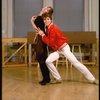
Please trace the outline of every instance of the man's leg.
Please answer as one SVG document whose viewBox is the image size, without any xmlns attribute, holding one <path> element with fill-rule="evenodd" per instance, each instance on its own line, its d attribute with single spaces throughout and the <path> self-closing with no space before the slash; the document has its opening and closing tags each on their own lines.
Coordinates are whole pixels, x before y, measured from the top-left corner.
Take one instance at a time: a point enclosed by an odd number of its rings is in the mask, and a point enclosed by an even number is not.
<svg viewBox="0 0 100 100">
<path fill-rule="evenodd" d="M 42 81 L 38 82 L 42 85 L 42 82 L 44 86 L 45 84 L 50 82 L 50 75 L 48 67 L 46 65 L 45 61 L 46 59 L 45 54 L 41 53 L 42 54 L 38 53 L 37 55 L 37 59 L 39 63 L 42 75 L 43 78 Z"/>
</svg>

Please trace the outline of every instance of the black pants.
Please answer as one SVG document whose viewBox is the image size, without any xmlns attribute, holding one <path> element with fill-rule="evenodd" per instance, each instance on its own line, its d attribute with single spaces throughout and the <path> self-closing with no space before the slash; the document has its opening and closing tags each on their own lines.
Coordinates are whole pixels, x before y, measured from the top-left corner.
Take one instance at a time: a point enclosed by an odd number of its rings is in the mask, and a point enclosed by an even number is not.
<svg viewBox="0 0 100 100">
<path fill-rule="evenodd" d="M 47 45 L 44 43 L 43 42 L 39 36 L 35 47 L 36 57 L 36 58 L 39 63 L 41 71 L 43 77 L 43 81 L 50 81 L 50 77 L 49 70 L 47 67 L 45 62 L 47 58 L 48 54 L 47 49 Z"/>
</svg>

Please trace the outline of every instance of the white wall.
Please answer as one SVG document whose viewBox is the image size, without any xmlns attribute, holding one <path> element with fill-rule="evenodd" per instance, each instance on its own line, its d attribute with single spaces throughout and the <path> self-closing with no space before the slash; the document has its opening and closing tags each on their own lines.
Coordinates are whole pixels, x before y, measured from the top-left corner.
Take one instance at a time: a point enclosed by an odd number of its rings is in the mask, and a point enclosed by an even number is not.
<svg viewBox="0 0 100 100">
<path fill-rule="evenodd" d="M 13 0 L 2 0 L 2 29 L 3 35 L 1 36 L 6 37 L 12 37 L 13 35 L 13 8 L 12 10 L 13 6 Z"/>
<path fill-rule="evenodd" d="M 90 23 L 89 27 L 90 25 L 89 30 L 92 31 L 96 31 L 97 33 L 97 38 L 99 35 L 99 1 L 97 0 L 89 0 L 90 4 L 89 9 L 90 7 L 89 12 L 90 12 L 89 17 L 89 25 Z"/>
<path fill-rule="evenodd" d="M 43 0 L 43 6 L 52 6 L 53 8 L 53 0 Z"/>
<path fill-rule="evenodd" d="M 12 10 L 13 6 L 13 0 L 2 0 L 2 29 L 4 33 L 2 36 L 5 37 L 3 36 L 8 37 L 13 37 L 13 8 Z M 97 0 L 85 0 L 89 2 L 90 3 L 86 6 L 89 8 L 87 8 L 89 15 L 85 17 L 86 18 L 85 21 L 85 25 L 86 25 L 88 25 L 84 27 L 86 28 L 84 29 L 87 30 L 92 31 L 96 31 L 97 35 L 98 38 L 99 34 L 99 1 Z M 51 5 L 53 8 L 53 0 L 43 0 L 43 4 L 44 6 L 49 5 Z M 88 23 L 86 24 L 87 21 L 87 17 L 88 17 Z M 87 13 L 86 11 L 85 15 Z M 88 26 L 88 28 L 86 27 Z"/>
<path fill-rule="evenodd" d="M 8 31 L 7 26 L 7 18 L 8 20 L 7 15 L 7 0 L 2 0 L 2 34 L 3 32 L 2 36 L 5 37 L 7 37 L 7 29 Z"/>
</svg>

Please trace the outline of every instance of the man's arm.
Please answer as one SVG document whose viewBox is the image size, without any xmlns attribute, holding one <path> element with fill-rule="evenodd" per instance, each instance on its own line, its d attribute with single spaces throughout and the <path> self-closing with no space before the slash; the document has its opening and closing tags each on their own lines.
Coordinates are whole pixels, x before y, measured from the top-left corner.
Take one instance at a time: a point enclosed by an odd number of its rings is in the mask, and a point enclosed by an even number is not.
<svg viewBox="0 0 100 100">
<path fill-rule="evenodd" d="M 31 22 L 34 29 L 37 31 L 37 28 L 40 28 L 45 34 L 45 30 L 44 26 L 45 28 L 44 22 L 42 18 L 42 14 L 46 12 L 47 12 L 47 7 L 43 7 L 39 14 L 39 16 L 35 17 L 37 16 L 33 16 L 31 19 Z"/>
<path fill-rule="evenodd" d="M 36 18 L 36 16 L 32 16 L 31 21 L 33 27 L 36 31 L 37 32 L 38 31 L 38 27 L 36 26 L 34 22 Z"/>
</svg>

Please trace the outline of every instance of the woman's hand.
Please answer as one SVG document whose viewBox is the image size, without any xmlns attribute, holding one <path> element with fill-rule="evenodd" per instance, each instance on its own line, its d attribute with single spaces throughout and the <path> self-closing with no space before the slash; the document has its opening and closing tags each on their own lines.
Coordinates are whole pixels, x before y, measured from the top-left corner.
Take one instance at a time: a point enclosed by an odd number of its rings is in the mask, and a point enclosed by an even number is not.
<svg viewBox="0 0 100 100">
<path fill-rule="evenodd" d="M 38 27 L 37 34 L 41 35 L 39 36 L 44 36 L 45 35 L 43 31 L 39 28 Z"/>
</svg>

